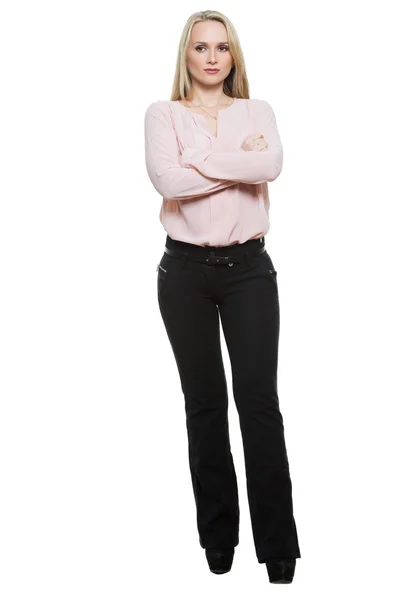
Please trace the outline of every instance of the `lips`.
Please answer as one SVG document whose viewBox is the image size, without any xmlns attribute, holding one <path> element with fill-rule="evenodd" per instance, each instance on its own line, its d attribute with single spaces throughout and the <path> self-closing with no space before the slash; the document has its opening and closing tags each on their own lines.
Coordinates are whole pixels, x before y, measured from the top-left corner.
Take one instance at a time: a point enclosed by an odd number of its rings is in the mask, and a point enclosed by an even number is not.
<svg viewBox="0 0 400 600">
<path fill-rule="evenodd" d="M 205 69 L 205 73 L 206 72 L 214 73 L 219 72 L 219 69 Z"/>
</svg>

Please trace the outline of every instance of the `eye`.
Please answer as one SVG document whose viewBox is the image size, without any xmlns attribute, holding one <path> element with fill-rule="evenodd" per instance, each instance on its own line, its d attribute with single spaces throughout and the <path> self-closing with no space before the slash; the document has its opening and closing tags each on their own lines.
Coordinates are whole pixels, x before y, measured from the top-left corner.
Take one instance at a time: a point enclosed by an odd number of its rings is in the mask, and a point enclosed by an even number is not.
<svg viewBox="0 0 400 600">
<path fill-rule="evenodd" d="M 228 47 L 224 46 L 220 46 L 219 49 L 222 49 L 228 51 L 229 49 Z M 197 50 L 199 50 L 199 48 L 205 48 L 205 46 L 203 45 L 199 45 L 201 46 L 197 46 L 196 49 Z"/>
</svg>

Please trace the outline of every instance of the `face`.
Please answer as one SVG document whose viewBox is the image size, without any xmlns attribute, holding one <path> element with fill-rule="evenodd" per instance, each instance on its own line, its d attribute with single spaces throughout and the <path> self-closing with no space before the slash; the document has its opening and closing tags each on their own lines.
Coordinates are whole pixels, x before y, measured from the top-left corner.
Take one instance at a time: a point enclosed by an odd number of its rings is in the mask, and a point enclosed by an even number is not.
<svg viewBox="0 0 400 600">
<path fill-rule="evenodd" d="M 229 48 L 227 37 L 227 31 L 222 23 L 214 21 L 204 21 L 196 23 L 192 29 L 191 36 L 187 52 L 187 63 L 192 79 L 206 86 L 211 86 L 222 83 L 229 74 L 233 65 L 233 60 Z M 216 74 L 209 74 L 204 70 L 209 68 L 220 69 Z"/>
</svg>

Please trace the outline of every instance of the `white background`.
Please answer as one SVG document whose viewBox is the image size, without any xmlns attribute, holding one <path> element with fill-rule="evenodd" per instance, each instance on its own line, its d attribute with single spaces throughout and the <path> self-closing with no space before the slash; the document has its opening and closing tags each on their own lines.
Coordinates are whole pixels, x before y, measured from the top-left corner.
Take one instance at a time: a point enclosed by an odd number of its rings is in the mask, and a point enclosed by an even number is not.
<svg viewBox="0 0 400 600">
<path fill-rule="evenodd" d="M 398 23 L 395 18 L 395 2 L 219 2 L 213 7 L 196 2 L 143 3 L 71 1 L 2 3 L 0 18 L 1 151 L 0 278 L 1 407 L 0 422 L 0 597 L 5 600 L 34 598 L 58 600 L 185 598 L 261 598 L 290 593 L 291 597 L 324 600 L 381 592 L 387 600 L 400 597 L 396 573 L 399 560 L 398 479 L 399 331 L 399 164 Z M 281 315 L 278 385 L 292 479 L 294 509 L 301 553 L 292 586 L 273 586 L 255 555 L 246 492 L 243 452 L 237 413 L 231 392 L 231 371 L 223 335 L 222 340 L 230 398 L 230 433 L 239 487 L 241 513 L 240 538 L 231 573 L 219 577 L 210 573 L 198 536 L 188 461 L 184 403 L 177 368 L 158 307 L 156 291 L 156 266 L 163 253 L 166 234 L 159 220 L 161 200 L 147 176 L 144 159 L 144 112 L 151 102 L 170 98 L 179 38 L 189 14 L 210 7 L 227 14 L 237 29 L 245 57 L 251 97 L 266 99 L 274 108 L 284 149 L 284 167 L 278 179 L 270 185 L 270 229 L 265 242 L 278 273 Z"/>
</svg>

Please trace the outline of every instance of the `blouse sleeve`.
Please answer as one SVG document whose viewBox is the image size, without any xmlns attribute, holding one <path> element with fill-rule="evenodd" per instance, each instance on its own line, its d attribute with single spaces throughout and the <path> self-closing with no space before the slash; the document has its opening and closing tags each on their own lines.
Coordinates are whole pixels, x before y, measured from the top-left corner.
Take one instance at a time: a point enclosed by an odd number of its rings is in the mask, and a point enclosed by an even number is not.
<svg viewBox="0 0 400 600">
<path fill-rule="evenodd" d="M 213 193 L 234 185 L 233 181 L 205 175 L 191 168 L 184 168 L 180 161 L 179 149 L 174 128 L 170 116 L 154 102 L 147 108 L 144 121 L 145 137 L 145 154 L 146 170 L 153 185 L 160 195 L 167 199 L 175 199 L 182 200 Z"/>
<path fill-rule="evenodd" d="M 212 149 L 200 150 L 188 147 L 184 149 L 181 162 L 182 166 L 195 169 L 207 177 L 214 177 L 243 183 L 254 184 L 274 181 L 281 172 L 283 163 L 283 151 L 274 112 L 270 104 L 263 100 L 258 100 L 256 107 L 256 112 L 254 120 L 255 131 L 253 135 L 262 134 L 269 145 L 265 151 L 245 151 L 241 149 L 223 152 L 213 152 Z"/>
</svg>

